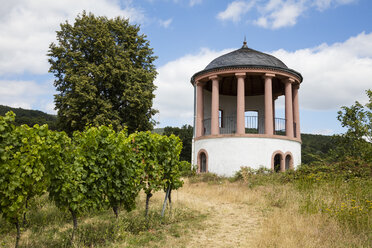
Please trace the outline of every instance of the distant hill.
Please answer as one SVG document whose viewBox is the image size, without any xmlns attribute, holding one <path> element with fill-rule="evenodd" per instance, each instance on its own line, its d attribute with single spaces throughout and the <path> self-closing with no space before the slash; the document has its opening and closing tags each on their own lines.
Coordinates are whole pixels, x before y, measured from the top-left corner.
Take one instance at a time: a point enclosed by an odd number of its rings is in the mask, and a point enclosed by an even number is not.
<svg viewBox="0 0 372 248">
<path fill-rule="evenodd" d="M 162 135 L 164 132 L 164 128 L 155 128 L 151 131 L 154 133 L 156 133 Z"/>
<path fill-rule="evenodd" d="M 43 124 L 48 124 L 49 129 L 53 130 L 57 130 L 57 116 L 48 114 L 38 110 L 30 110 L 19 108 L 13 108 L 8 106 L 0 105 L 0 115 L 3 116 L 9 111 L 13 111 L 16 115 L 16 120 L 15 118 L 16 125 L 28 124 L 26 125 L 31 126 L 32 126 L 36 124 L 42 125 Z"/>
<path fill-rule="evenodd" d="M 324 159 L 328 156 L 328 152 L 335 147 L 335 143 L 333 141 L 333 137 L 331 136 L 316 134 L 311 134 L 301 133 L 302 144 L 301 155 L 302 159 L 302 163 L 306 164 Z M 168 134 L 173 133 L 179 135 L 184 144 L 183 149 L 183 153 L 185 153 L 184 160 L 191 161 L 191 148 L 192 130 L 191 126 L 188 128 L 169 127 L 163 128 L 156 128 L 152 131 L 155 133 L 162 134 Z"/>
<path fill-rule="evenodd" d="M 301 135 L 302 143 L 302 163 L 306 163 L 306 164 L 317 160 L 326 158 L 327 154 L 330 150 L 331 149 L 335 147 L 335 143 L 333 141 L 333 136 L 322 135 L 318 134 L 306 134 L 302 133 Z"/>
</svg>

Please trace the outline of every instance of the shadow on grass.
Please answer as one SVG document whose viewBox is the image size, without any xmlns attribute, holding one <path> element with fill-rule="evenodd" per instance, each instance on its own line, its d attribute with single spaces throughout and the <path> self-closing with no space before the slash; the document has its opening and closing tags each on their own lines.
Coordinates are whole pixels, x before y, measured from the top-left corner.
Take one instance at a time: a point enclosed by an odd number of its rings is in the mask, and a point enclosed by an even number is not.
<svg viewBox="0 0 372 248">
<path fill-rule="evenodd" d="M 40 248 L 53 247 L 57 248 L 68 247 L 111 247 L 115 244 L 119 244 L 123 246 L 138 247 L 142 247 L 149 244 L 162 242 L 168 234 L 174 237 L 179 237 L 203 218 L 203 216 L 193 210 L 181 206 L 174 209 L 170 216 L 169 212 L 162 218 L 160 215 L 161 208 L 158 206 L 150 210 L 147 220 L 144 215 L 144 209 L 140 208 L 128 213 L 124 211 L 121 212 L 117 220 L 111 210 L 98 211 L 86 214 L 78 220 L 79 224 L 75 237 L 74 243 L 71 245 L 72 223 L 70 215 L 59 210 L 43 196 L 42 198 L 36 199 L 30 208 L 28 216 L 28 224 L 22 230 L 22 235 L 19 247 L 28 248 Z M 0 218 L 0 232 L 1 247 L 14 247 L 15 235 L 15 228 Z"/>
</svg>

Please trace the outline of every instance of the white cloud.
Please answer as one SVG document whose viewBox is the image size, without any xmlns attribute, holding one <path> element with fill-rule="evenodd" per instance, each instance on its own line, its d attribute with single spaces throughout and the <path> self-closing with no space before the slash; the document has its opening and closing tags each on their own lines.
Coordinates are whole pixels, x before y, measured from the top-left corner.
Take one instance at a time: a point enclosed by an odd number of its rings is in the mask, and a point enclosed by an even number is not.
<svg viewBox="0 0 372 248">
<path fill-rule="evenodd" d="M 190 0 L 189 3 L 190 6 L 193 7 L 195 5 L 201 4 L 203 0 Z"/>
<path fill-rule="evenodd" d="M 264 4 L 256 6 L 261 16 L 252 22 L 258 26 L 266 28 L 277 29 L 281 28 L 295 25 L 299 16 L 307 9 L 307 0 L 270 0 Z"/>
<path fill-rule="evenodd" d="M 259 18 L 255 21 L 255 25 L 256 24 L 259 26 L 266 28 L 269 26 L 268 19 L 265 17 L 261 17 Z"/>
<path fill-rule="evenodd" d="M 258 12 L 258 17 L 253 20 L 249 17 L 248 20 L 258 26 L 265 28 L 276 29 L 293 26 L 297 23 L 299 17 L 308 9 L 315 8 L 320 11 L 323 11 L 333 6 L 335 6 L 350 4 L 355 2 L 358 0 L 265 0 L 259 1 L 253 0 L 249 1 L 232 1 L 224 11 L 220 12 L 217 16 L 218 19 L 223 20 L 230 20 L 234 22 L 239 22 L 252 8 L 256 8 Z"/>
<path fill-rule="evenodd" d="M 242 15 L 243 15 L 249 11 L 254 5 L 254 1 L 233 1 L 227 6 L 226 10 L 222 11 L 223 12 L 218 13 L 217 18 L 224 21 L 229 20 L 233 20 L 231 21 L 236 22 L 240 21 Z"/>
<path fill-rule="evenodd" d="M 293 26 L 296 24 L 298 16 L 305 11 L 305 7 L 301 2 L 297 3 L 291 2 L 285 2 L 278 10 L 274 11 L 269 15 L 269 19 L 271 20 L 271 28 L 276 29 L 289 26 Z"/>
<path fill-rule="evenodd" d="M 154 107 L 160 111 L 155 118 L 160 122 L 160 126 L 162 126 L 166 123 L 173 125 L 192 124 L 193 116 L 193 87 L 190 82 L 191 77 L 197 72 L 202 70 L 215 58 L 231 50 L 216 51 L 212 51 L 208 49 L 202 49 L 198 54 L 190 55 L 186 55 L 176 60 L 169 62 L 158 69 L 158 76 L 154 83 L 158 87 L 155 93 Z"/>
<path fill-rule="evenodd" d="M 358 0 L 315 0 L 314 2 L 313 0 L 313 5 L 320 11 L 322 11 L 326 9 L 332 7 L 330 6 L 335 6 L 348 4 L 356 2 Z"/>
<path fill-rule="evenodd" d="M 175 4 L 180 4 L 184 5 L 186 1 L 187 3 L 188 1 L 188 5 L 191 7 L 192 7 L 196 5 L 202 4 L 203 0 L 170 0 Z M 156 0 L 147 0 L 147 2 L 154 3 L 156 2 Z M 171 1 L 169 0 L 161 0 L 164 2 L 169 2 Z M 159 0 L 157 1 L 158 3 L 159 1 Z"/>
<path fill-rule="evenodd" d="M 44 102 L 41 106 L 40 110 L 50 114 L 57 114 L 57 111 L 55 109 L 55 105 L 54 101 L 49 101 L 51 102 L 45 101 L 47 102 Z"/>
<path fill-rule="evenodd" d="M 329 8 L 332 2 L 332 0 L 315 0 L 314 3 L 314 4 L 318 9 L 319 10 L 321 11 L 326 9 Z"/>
<path fill-rule="evenodd" d="M 166 20 L 159 20 L 160 27 L 161 26 L 165 28 L 168 28 L 172 22 L 173 20 L 174 19 L 170 18 Z"/>
<path fill-rule="evenodd" d="M 372 87 L 372 33 L 366 35 L 364 32 L 354 37 L 352 37 L 342 43 L 336 43 L 331 45 L 323 44 L 315 48 L 303 49 L 293 52 L 289 52 L 282 50 L 274 51 L 273 55 L 281 59 L 287 66 L 300 72 L 304 78 L 300 91 L 300 99 L 302 108 L 317 110 L 335 109 L 339 109 L 340 106 L 353 104 L 355 100 L 366 101 L 366 97 L 365 90 Z"/>
<path fill-rule="evenodd" d="M 52 99 L 47 99 L 52 97 L 55 91 L 53 87 L 52 88 L 52 83 L 47 81 L 42 84 L 31 81 L 0 80 L 0 104 L 18 108 L 19 107 L 27 109 L 38 109 L 50 113 L 55 113 L 54 108 L 54 104 Z"/>
<path fill-rule="evenodd" d="M 303 75 L 304 79 L 299 92 L 301 109 L 307 109 L 316 111 L 325 110 L 338 110 L 340 106 L 353 104 L 356 99 L 364 103 L 367 100 L 365 90 L 372 87 L 372 33 L 368 34 L 362 33 L 358 35 L 350 38 L 345 42 L 328 45 L 324 44 L 313 48 L 303 49 L 292 52 L 282 50 L 274 51 L 272 54 L 284 62 L 288 67 L 298 71 Z M 213 51 L 206 49 L 202 49 L 198 54 L 186 55 L 176 60 L 170 62 L 159 68 L 159 75 L 155 82 L 158 87 L 155 93 L 154 107 L 161 112 L 156 116 L 162 127 L 166 123 L 172 123 L 172 125 L 192 124 L 193 116 L 193 88 L 189 81 L 192 75 L 199 71 L 204 69 L 207 64 L 217 57 L 231 50 L 217 51 Z M 278 111 L 285 112 L 279 109 L 283 105 L 284 97 L 280 97 L 277 103 Z M 322 133 L 327 133 L 332 131 L 327 130 Z"/>
<path fill-rule="evenodd" d="M 49 67 L 46 55 L 50 43 L 55 40 L 55 31 L 60 29 L 59 24 L 68 20 L 71 24 L 77 15 L 84 10 L 91 12 L 97 15 L 105 15 L 109 17 L 121 16 L 128 18 L 133 22 L 140 22 L 144 20 L 144 16 L 142 12 L 132 6 L 132 2 L 128 0 L 123 2 L 124 8 L 122 9 L 118 1 L 112 0 L 81 0 L 77 1 L 73 0 L 56 1 L 44 0 L 31 1 L 23 0 L 11 1 L 1 0 L 0 21 L 0 75 L 15 73 L 22 73 L 27 72 L 39 74 L 43 74 L 47 72 Z"/>
</svg>

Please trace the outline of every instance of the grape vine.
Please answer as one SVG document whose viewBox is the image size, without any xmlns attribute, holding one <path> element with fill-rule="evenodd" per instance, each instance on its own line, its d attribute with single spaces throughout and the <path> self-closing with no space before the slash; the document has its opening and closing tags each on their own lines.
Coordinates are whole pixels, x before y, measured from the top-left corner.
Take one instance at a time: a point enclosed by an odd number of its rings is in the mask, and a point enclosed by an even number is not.
<svg viewBox="0 0 372 248">
<path fill-rule="evenodd" d="M 117 132 L 110 126 L 88 127 L 82 132 L 75 132 L 71 138 L 65 132 L 50 131 L 46 125 L 29 127 L 25 125 L 18 127 L 14 126 L 15 114 L 9 111 L 4 117 L 0 115 L 0 213 L 4 219 L 15 225 L 17 229 L 16 248 L 20 238 L 20 221 L 27 211 L 27 201 L 36 196 L 40 196 L 48 191 L 50 200 L 60 209 L 71 213 L 73 222 L 72 242 L 78 225 L 78 218 L 91 210 L 111 208 L 118 219 L 119 208 L 130 211 L 136 207 L 136 198 L 142 189 L 146 195 L 146 217 L 149 209 L 149 201 L 153 193 L 160 190 L 168 192 L 167 197 L 171 203 L 171 190 L 181 187 L 179 154 L 182 148 L 182 144 L 179 138 L 173 135 L 168 137 L 148 132 L 137 132 L 128 136 L 126 130 Z"/>
</svg>

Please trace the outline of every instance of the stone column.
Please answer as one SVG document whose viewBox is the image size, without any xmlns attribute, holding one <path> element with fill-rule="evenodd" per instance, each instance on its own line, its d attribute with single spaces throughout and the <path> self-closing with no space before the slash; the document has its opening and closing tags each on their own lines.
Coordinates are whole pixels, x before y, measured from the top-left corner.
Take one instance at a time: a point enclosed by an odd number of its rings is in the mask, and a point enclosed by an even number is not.
<svg viewBox="0 0 372 248">
<path fill-rule="evenodd" d="M 299 139 L 301 138 L 300 129 L 300 124 L 299 111 L 299 107 L 298 94 L 299 84 L 295 84 L 297 85 L 293 85 L 293 117 L 295 124 L 296 122 L 296 126 L 295 135 L 298 140 Z"/>
<path fill-rule="evenodd" d="M 203 123 L 204 117 L 204 98 L 203 85 L 199 82 L 197 80 L 196 84 L 197 90 L 196 92 L 197 96 L 196 102 L 197 106 L 197 112 L 196 131 L 196 137 L 199 137 L 203 135 L 204 133 L 204 127 Z"/>
<path fill-rule="evenodd" d="M 219 79 L 217 75 L 209 77 L 212 81 L 212 94 L 211 113 L 211 135 L 218 135 L 219 133 Z"/>
<path fill-rule="evenodd" d="M 246 73 L 234 73 L 237 78 L 237 121 L 236 125 L 237 134 L 244 134 L 245 132 L 245 122 L 244 118 L 245 110 L 245 95 L 244 80 L 246 76 Z"/>
<path fill-rule="evenodd" d="M 281 157 L 280 164 L 280 170 L 281 172 L 285 172 L 285 158 L 283 154 L 279 157 Z"/>
<path fill-rule="evenodd" d="M 290 138 L 293 138 L 294 134 L 293 129 L 293 116 L 292 97 L 292 83 L 295 81 L 292 79 L 289 79 L 285 80 L 285 109 L 286 129 L 286 136 Z"/>
<path fill-rule="evenodd" d="M 266 74 L 264 75 L 265 85 L 265 134 L 273 135 L 273 105 L 272 86 L 272 78 L 276 75 L 274 74 Z"/>
</svg>

